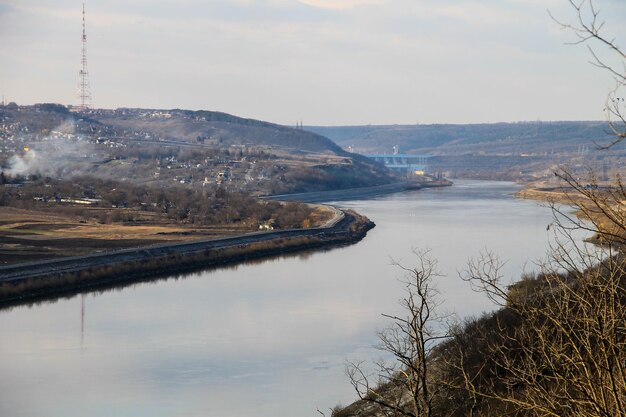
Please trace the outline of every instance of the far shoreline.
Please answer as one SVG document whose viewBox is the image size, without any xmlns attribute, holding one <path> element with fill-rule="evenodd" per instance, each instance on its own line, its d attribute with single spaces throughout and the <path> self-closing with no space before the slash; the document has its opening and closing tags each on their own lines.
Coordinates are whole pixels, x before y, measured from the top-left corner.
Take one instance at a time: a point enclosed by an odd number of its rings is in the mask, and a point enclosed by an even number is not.
<svg viewBox="0 0 626 417">
<path fill-rule="evenodd" d="M 341 201 L 367 199 L 383 195 L 398 193 L 426 188 L 445 187 L 454 185 L 451 181 L 444 179 L 425 181 L 420 182 L 409 180 L 374 186 L 352 188 L 336 190 L 320 191 L 274 195 L 262 196 L 261 199 L 285 201 L 296 201 L 304 203 L 324 203 L 334 201 Z"/>
</svg>

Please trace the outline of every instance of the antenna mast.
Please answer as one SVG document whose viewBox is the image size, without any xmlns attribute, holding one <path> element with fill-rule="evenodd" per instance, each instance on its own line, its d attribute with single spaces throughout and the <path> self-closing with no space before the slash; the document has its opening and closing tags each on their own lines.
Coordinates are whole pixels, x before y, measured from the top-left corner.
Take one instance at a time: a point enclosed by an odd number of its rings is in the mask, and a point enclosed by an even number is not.
<svg viewBox="0 0 626 417">
<path fill-rule="evenodd" d="M 82 40 L 81 67 L 79 71 L 79 88 L 78 97 L 80 101 L 79 105 L 79 109 L 83 111 L 91 107 L 91 96 L 87 62 L 87 52 L 86 43 L 87 39 L 86 35 L 85 14 L 85 5 L 83 2 L 82 19 Z"/>
</svg>

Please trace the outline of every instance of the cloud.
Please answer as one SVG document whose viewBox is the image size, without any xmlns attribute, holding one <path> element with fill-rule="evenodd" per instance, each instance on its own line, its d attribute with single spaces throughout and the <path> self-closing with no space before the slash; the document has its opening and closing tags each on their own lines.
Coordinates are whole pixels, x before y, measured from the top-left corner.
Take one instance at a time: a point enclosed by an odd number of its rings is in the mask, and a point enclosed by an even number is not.
<svg viewBox="0 0 626 417">
<path fill-rule="evenodd" d="M 563 21 L 572 21 L 571 6 L 561 0 L 269 0 L 110 0 L 87 4 L 87 27 L 91 83 L 95 106 L 183 107 L 212 109 L 285 123 L 303 119 L 310 123 L 400 122 L 427 121 L 470 121 L 596 117 L 589 109 L 585 117 L 579 108 L 590 108 L 597 97 L 578 91 L 565 107 L 561 97 L 540 110 L 535 97 L 554 90 L 558 82 L 603 92 L 607 89 L 601 73 L 590 85 L 583 74 L 595 71 L 587 65 L 586 49 L 562 46 L 572 35 L 559 29 L 546 12 L 547 7 Z M 18 103 L 52 101 L 71 103 L 74 97 L 80 51 L 80 4 L 71 7 L 66 0 L 0 0 L 0 53 L 5 59 L 0 67 L 0 93 Z M 477 106 L 452 114 L 444 110 L 448 98 L 467 94 L 488 99 L 500 103 L 515 94 L 521 104 L 515 114 L 500 106 L 481 109 Z M 603 0 L 601 17 L 607 19 L 606 33 L 619 40 L 624 39 L 626 1 Z M 525 86 L 512 92 L 506 79 Z M 494 89 L 490 80 L 502 80 L 502 88 Z"/>
<path fill-rule="evenodd" d="M 384 0 L 299 0 L 299 3 L 319 8 L 337 10 L 341 10 L 348 9 L 359 6 L 368 5 L 378 5 L 384 3 Z"/>
</svg>

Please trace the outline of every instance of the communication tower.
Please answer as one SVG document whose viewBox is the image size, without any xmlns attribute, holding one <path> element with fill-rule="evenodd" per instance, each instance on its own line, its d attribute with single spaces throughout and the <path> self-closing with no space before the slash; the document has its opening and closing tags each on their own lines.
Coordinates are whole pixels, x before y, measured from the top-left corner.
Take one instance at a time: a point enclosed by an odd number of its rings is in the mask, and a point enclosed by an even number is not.
<svg viewBox="0 0 626 417">
<path fill-rule="evenodd" d="M 90 88 L 87 60 L 87 43 L 85 17 L 85 5 L 83 2 L 82 19 L 82 37 L 81 41 L 82 45 L 81 62 L 81 66 L 79 72 L 79 89 L 78 93 L 79 103 L 79 109 L 83 111 L 91 107 L 91 102 L 92 98 Z"/>
</svg>

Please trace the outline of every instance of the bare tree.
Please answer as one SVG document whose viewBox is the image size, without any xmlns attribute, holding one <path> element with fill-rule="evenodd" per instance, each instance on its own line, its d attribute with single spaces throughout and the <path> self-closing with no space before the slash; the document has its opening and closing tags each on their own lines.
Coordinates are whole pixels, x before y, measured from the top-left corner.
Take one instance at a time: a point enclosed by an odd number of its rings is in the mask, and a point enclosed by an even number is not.
<svg viewBox="0 0 626 417">
<path fill-rule="evenodd" d="M 348 363 L 347 374 L 360 400 L 375 407 L 378 415 L 422 417 L 433 417 L 433 400 L 437 394 L 437 385 L 433 380 L 433 372 L 430 367 L 429 356 L 436 343 L 448 337 L 446 330 L 445 317 L 438 314 L 436 310 L 438 303 L 437 291 L 432 281 L 438 274 L 436 270 L 436 262 L 430 258 L 427 252 L 414 251 L 417 257 L 417 267 L 409 268 L 395 263 L 405 274 L 403 282 L 406 287 L 405 297 L 400 300 L 404 315 L 383 315 L 392 321 L 391 325 L 379 334 L 379 349 L 386 353 L 390 360 L 380 360 L 374 365 L 375 370 L 370 372 L 362 362 Z"/>
<path fill-rule="evenodd" d="M 468 367 L 464 360 L 454 359 L 449 362 L 464 377 L 460 387 L 468 390 L 469 396 L 502 403 L 503 409 L 530 416 L 626 416 L 626 257 L 608 247 L 601 251 L 569 241 L 555 245 L 549 259 L 542 266 L 538 279 L 524 281 L 507 288 L 502 281 L 499 259 L 488 253 L 470 264 L 463 277 L 503 308 L 491 318 L 496 331 L 485 344 L 480 366 Z M 489 370 L 490 378 L 497 378 L 497 383 L 483 383 L 485 370 Z M 464 345 L 456 344 L 461 358 L 466 358 Z"/>
<path fill-rule="evenodd" d="M 507 285 L 501 272 L 503 263 L 494 253 L 485 253 L 469 264 L 462 277 L 476 289 L 486 294 L 500 309 L 491 314 L 466 320 L 465 324 L 433 334 L 433 323 L 440 323 L 430 315 L 434 305 L 430 282 L 432 261 L 422 262 L 420 268 L 408 269 L 407 295 L 402 301 L 407 317 L 391 316 L 393 327 L 380 335 L 381 349 L 389 353 L 394 363 L 379 363 L 375 372 L 367 373 L 362 363 L 350 364 L 348 375 L 361 400 L 377 407 L 370 415 L 434 416 L 535 416 L 626 417 L 626 235 L 626 192 L 622 177 L 617 175 L 613 184 L 601 186 L 591 170 L 587 179 L 582 180 L 565 168 L 555 172 L 569 190 L 565 198 L 566 205 L 553 204 L 554 221 L 551 225 L 555 238 L 549 257 L 539 265 L 537 276 L 526 276 L 514 285 Z M 553 18 L 562 28 L 571 31 L 576 38 L 573 44 L 587 44 L 592 58 L 592 64 L 610 73 L 617 85 L 608 96 L 605 109 L 611 140 L 598 148 L 611 148 L 626 139 L 625 101 L 618 93 L 626 83 L 626 56 L 615 40 L 604 36 L 604 26 L 593 0 L 567 0 L 577 16 L 572 24 Z M 600 247 L 593 247 L 579 242 L 579 231 L 593 232 Z"/>
<path fill-rule="evenodd" d="M 584 181 L 577 177 L 565 168 L 561 168 L 555 173 L 565 185 L 564 190 L 565 204 L 551 203 L 551 207 L 555 215 L 555 230 L 560 231 L 562 235 L 577 230 L 594 233 L 593 241 L 597 244 L 626 246 L 626 188 L 621 175 L 617 175 L 612 183 L 604 185 L 600 185 L 593 171 L 589 171 Z"/>
<path fill-rule="evenodd" d="M 598 148 L 609 148 L 622 141 L 626 138 L 626 115 L 624 98 L 620 96 L 620 91 L 626 84 L 626 54 L 613 38 L 607 37 L 603 31 L 605 23 L 600 17 L 600 11 L 596 6 L 593 0 L 568 0 L 575 13 L 575 21 L 571 23 L 566 23 L 549 13 L 552 18 L 561 28 L 570 32 L 575 36 L 574 41 L 569 43 L 576 45 L 585 44 L 590 52 L 592 64 L 608 72 L 613 78 L 615 82 L 615 87 L 607 97 L 604 110 L 608 121 L 609 134 L 613 137 L 608 144 L 599 144 Z M 600 48 L 604 49 L 608 54 L 600 53 Z"/>
<path fill-rule="evenodd" d="M 566 210 L 557 204 L 551 204 L 555 216 L 556 230 L 560 230 L 561 234 L 568 234 L 575 230 L 583 230 L 596 233 L 596 243 L 626 245 L 626 191 L 621 173 L 617 174 L 611 183 L 600 184 L 596 174 L 592 169 L 588 170 L 586 178 L 582 179 L 566 167 L 561 167 L 554 173 L 565 186 Z M 608 72 L 615 81 L 615 89 L 608 95 L 605 111 L 607 115 L 609 132 L 612 138 L 608 144 L 598 145 L 598 149 L 607 149 L 623 141 L 626 137 L 625 99 L 619 96 L 620 89 L 626 85 L 626 55 L 615 39 L 607 36 L 604 32 L 605 23 L 600 17 L 600 11 L 593 0 L 567 0 L 574 12 L 575 17 L 573 22 L 567 23 L 549 14 L 561 28 L 575 35 L 574 45 L 585 44 L 590 52 L 592 64 Z"/>
</svg>

